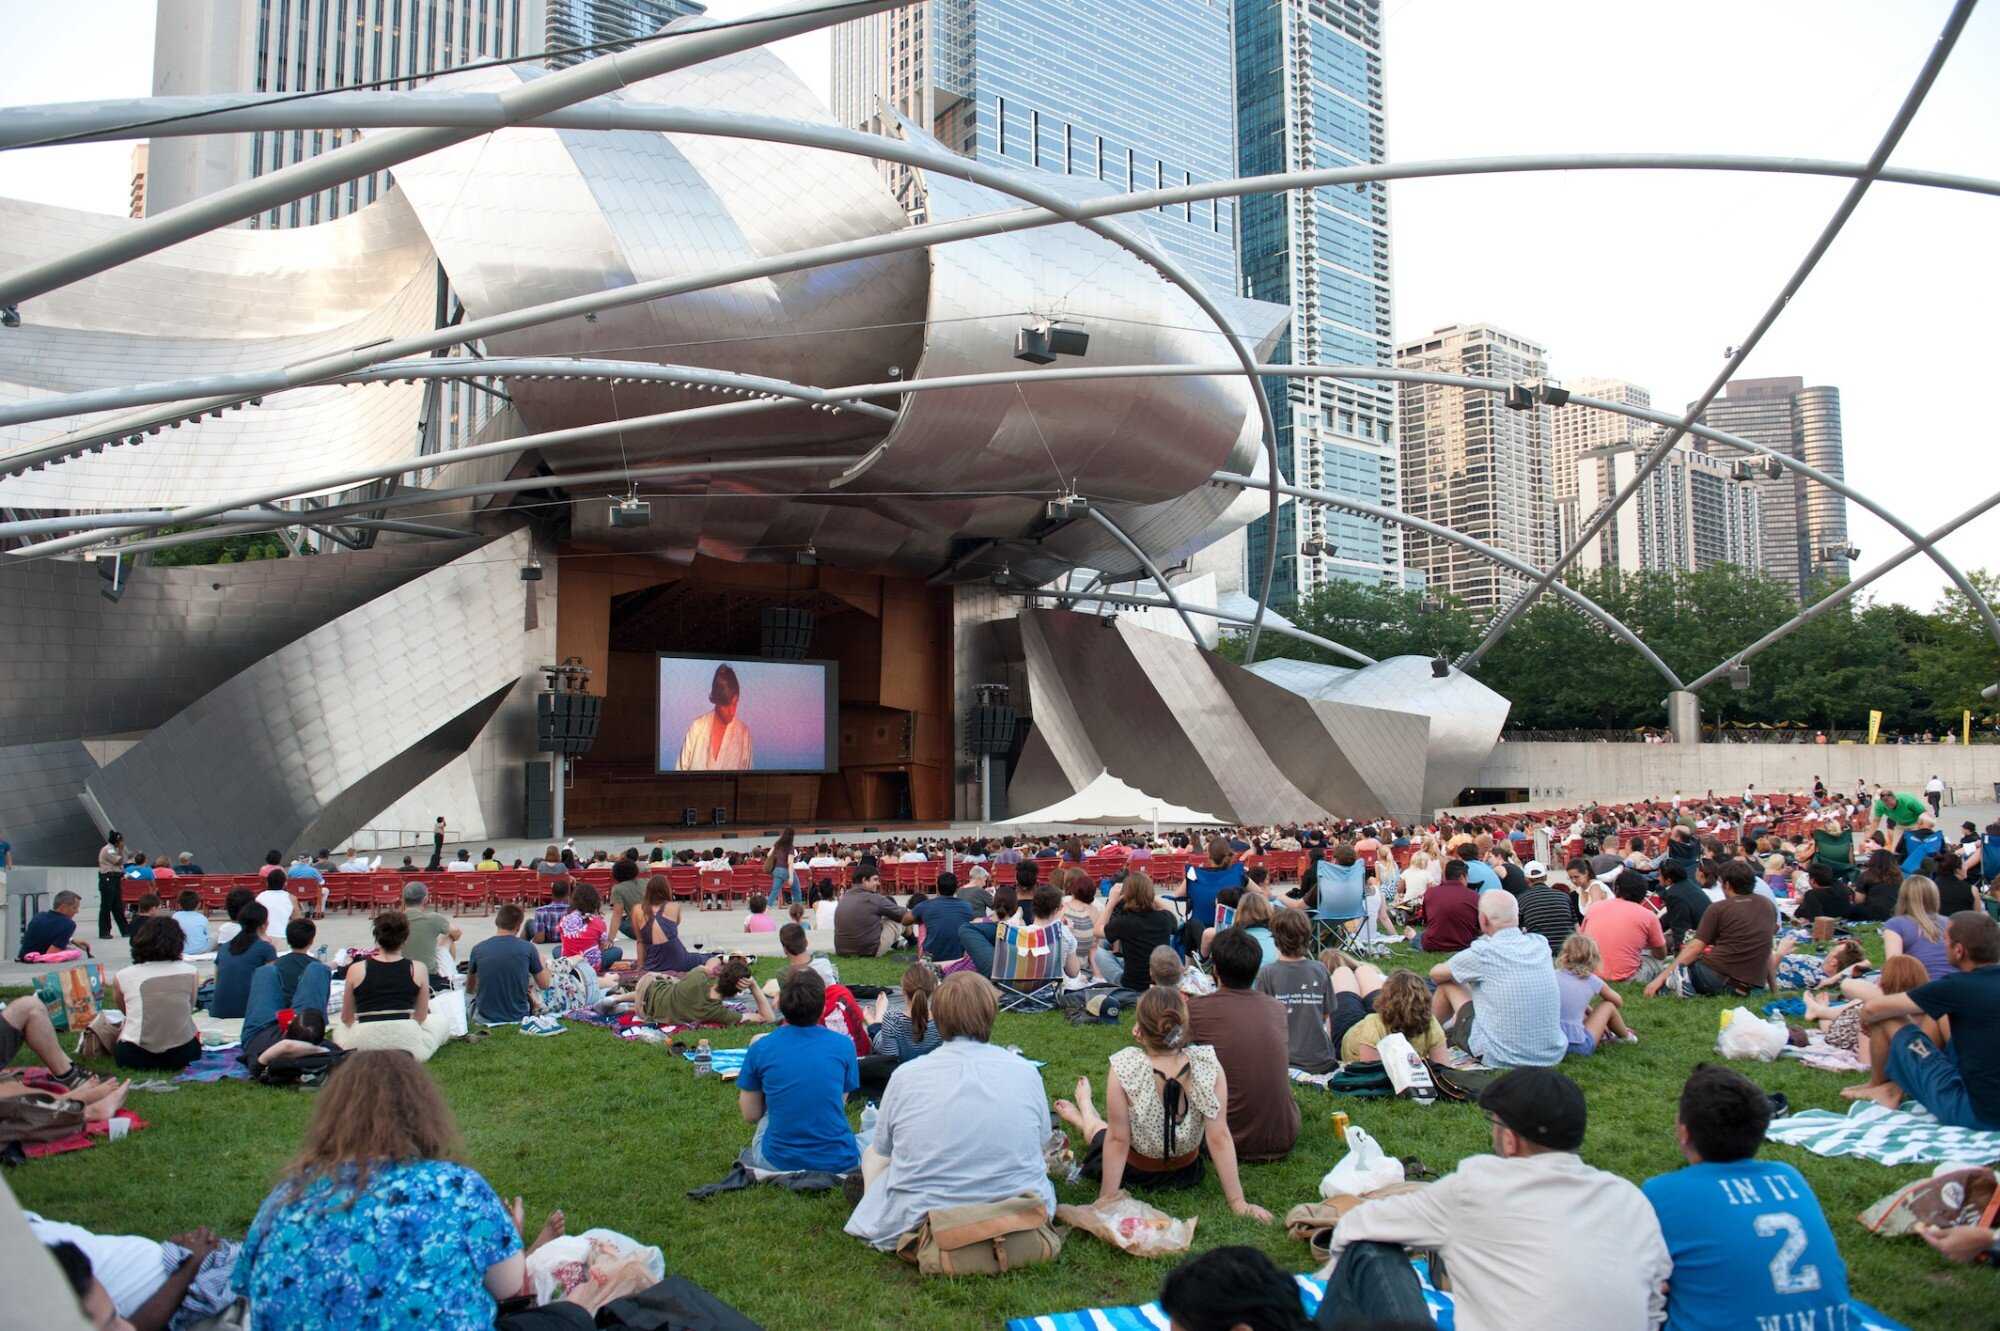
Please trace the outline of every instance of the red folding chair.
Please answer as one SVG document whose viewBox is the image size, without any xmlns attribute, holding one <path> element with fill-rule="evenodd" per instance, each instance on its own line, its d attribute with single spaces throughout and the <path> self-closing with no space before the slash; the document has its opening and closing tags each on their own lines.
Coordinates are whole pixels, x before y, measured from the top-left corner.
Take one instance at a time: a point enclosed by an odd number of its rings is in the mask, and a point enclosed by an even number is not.
<svg viewBox="0 0 2000 1331">
<path fill-rule="evenodd" d="M 719 907 L 726 904 L 729 897 L 734 869 L 699 869 L 698 874 L 699 893 L 705 909 L 711 900 Z"/>
<path fill-rule="evenodd" d="M 667 870 L 670 896 L 673 900 L 682 901 L 696 900 L 701 892 L 700 871 L 693 865 L 676 865 Z"/>
</svg>

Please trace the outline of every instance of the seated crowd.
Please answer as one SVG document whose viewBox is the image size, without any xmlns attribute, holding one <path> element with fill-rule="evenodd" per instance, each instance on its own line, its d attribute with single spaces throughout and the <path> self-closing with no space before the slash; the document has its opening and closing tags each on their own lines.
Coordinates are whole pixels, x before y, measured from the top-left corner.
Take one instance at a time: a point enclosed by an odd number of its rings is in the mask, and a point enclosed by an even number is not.
<svg viewBox="0 0 2000 1331">
<path fill-rule="evenodd" d="M 523 1217 L 457 1157 L 451 1116 L 421 1064 L 451 1036 L 450 1009 L 478 1029 L 585 1011 L 674 1027 L 759 1025 L 736 1078 L 749 1173 L 833 1175 L 853 1202 L 846 1233 L 893 1252 L 938 1208 L 1032 1196 L 1052 1216 L 1051 1164 L 1074 1129 L 1080 1173 L 1108 1197 L 1193 1187 L 1212 1170 L 1232 1212 L 1268 1224 L 1272 1214 L 1247 1194 L 1245 1166 L 1287 1158 L 1302 1128 L 1293 1080 L 1381 1062 L 1385 1043 L 1436 1065 L 1505 1070 L 1478 1095 L 1493 1147 L 1422 1190 L 1361 1203 L 1333 1231 L 1317 1326 L 1429 1321 L 1408 1253 L 1435 1253 L 1447 1270 L 1462 1326 L 1531 1325 L 1560 1305 L 1567 1325 L 1839 1324 L 1847 1305 L 1845 1267 L 1809 1185 L 1791 1166 L 1756 1159 L 1772 1111 L 1763 1093 L 1734 1071 L 1699 1066 L 1681 1090 L 1675 1134 L 1688 1166 L 1637 1186 L 1584 1164 L 1585 1098 L 1555 1065 L 1640 1038 L 1626 1022 L 1632 996 L 1740 996 L 1803 989 L 1809 1018 L 1869 1062 L 1868 1080 L 1848 1093 L 1892 1106 L 1913 1097 L 1951 1126 L 2000 1130 L 2000 929 L 1961 856 L 1894 800 L 1861 846 L 1832 805 L 1807 837 L 1778 845 L 1704 806 L 1701 828 L 1654 809 L 1665 845 L 1589 835 L 1573 856 L 1556 829 L 1297 829 L 1189 840 L 879 846 L 899 864 L 951 859 L 904 901 L 884 890 L 880 858 L 845 860 L 846 890 L 814 879 L 820 856 L 784 841 L 762 860 L 773 890 L 753 897 L 741 932 L 775 934 L 782 974 L 760 987 L 746 958 L 686 945 L 683 902 L 636 849 L 610 862 L 610 891 L 578 878 L 567 847 L 535 862 L 548 900 L 496 908 L 492 934 L 458 958 L 465 931 L 414 882 L 370 923 L 373 945 L 329 962 L 280 865 L 264 893 L 239 892 L 214 931 L 192 891 L 131 919 L 131 963 L 111 977 L 112 1059 L 120 1069 L 180 1069 L 202 1055 L 196 1014 L 242 1021 L 242 1059 L 261 1075 L 324 1078 L 307 1138 L 238 1246 L 201 1230 L 149 1248 L 31 1216 L 85 1308 L 158 1327 L 247 1298 L 255 1326 L 486 1326 L 523 1287 Z M 1131 1044 L 1111 1056 L 1100 1099 L 1087 1076 L 1051 1107 L 1035 1064 L 991 1042 L 1013 955 L 1034 958 L 1036 984 L 1106 994 L 1132 1009 Z M 1253 1249 L 1206 1252 L 1169 1275 L 1160 1300 L 1178 1327 L 1307 1326 L 1294 1281 Z M 38 1085 L 0 1081 L 0 1099 L 32 1093 L 92 1121 L 116 1113 L 126 1087 L 89 1077 L 65 1055 L 39 998 L 6 1006 L 0 1055 L 30 1048 L 49 1073 Z M 910 955 L 893 992 L 843 985 L 837 958 Z M 70 944 L 80 899 L 67 892 L 31 924 L 38 953 Z M 1784 1203 L 1790 1281 L 1768 1279 L 1768 1203 Z M 1841 932 L 1878 923 L 1887 959 L 1878 976 Z M 1297 887 L 1273 883 L 1259 857 L 1269 849 L 1301 853 Z M 1422 968 L 1387 963 L 1390 938 L 1443 957 Z M 1146 861 L 1182 852 L 1192 865 L 1164 884 Z M 1974 1256 L 1964 1235 L 1929 1235 L 1947 1256 Z M 215 953 L 212 991 L 188 958 Z M 371 1243 L 390 1226 L 408 1241 Z"/>
</svg>

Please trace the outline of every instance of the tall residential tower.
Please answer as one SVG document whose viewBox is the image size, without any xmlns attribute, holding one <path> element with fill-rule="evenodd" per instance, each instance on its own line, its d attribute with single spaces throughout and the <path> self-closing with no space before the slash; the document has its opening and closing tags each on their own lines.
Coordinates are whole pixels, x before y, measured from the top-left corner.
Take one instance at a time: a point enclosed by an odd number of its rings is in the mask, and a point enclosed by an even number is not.
<svg viewBox="0 0 2000 1331">
<path fill-rule="evenodd" d="M 933 134 L 950 149 L 980 161 L 1093 180 L 1127 192 L 1231 178 L 1235 156 L 1230 9 L 1218 0 L 932 0 L 839 26 L 832 34 L 831 94 L 835 119 L 843 125 L 894 135 L 898 115 Z M 1169 254 L 1216 293 L 1237 290 L 1235 200 L 1198 203 L 1144 214 L 1142 224 Z M 884 173 L 914 221 L 928 217 L 921 182 L 908 168 L 884 164 Z"/>
<path fill-rule="evenodd" d="M 1386 157 L 1380 0 L 1235 0 L 1237 159 L 1242 176 L 1379 163 Z M 1387 367 L 1393 363 L 1387 191 L 1380 181 L 1247 197 L 1243 200 L 1240 239 L 1243 295 L 1291 306 L 1290 332 L 1273 359 L 1288 363 Z M 1277 418 L 1280 468 L 1297 483 L 1392 507 L 1399 505 L 1396 394 L 1387 382 L 1350 379 L 1272 379 L 1266 385 Z M 1332 578 L 1401 581 L 1406 541 L 1397 527 L 1336 510 L 1293 504 L 1281 511 L 1274 599 L 1287 606 Z M 1266 540 L 1261 519 L 1248 535 L 1249 582 L 1261 581 Z"/>
<path fill-rule="evenodd" d="M 1838 388 L 1828 386 L 1808 387 L 1799 376 L 1731 381 L 1703 415 L 1702 423 L 1798 459 L 1838 480 L 1844 478 L 1844 451 Z M 1804 600 L 1819 577 L 1845 582 L 1851 574 L 1845 499 L 1787 470 L 1773 476 L 1763 471 L 1757 481 L 1762 512 L 1763 573 L 1786 583 Z M 1698 438 L 1696 447 L 1727 460 L 1746 456 L 1745 449 Z"/>
<path fill-rule="evenodd" d="M 1399 427 L 1404 509 L 1413 516 L 1450 527 L 1541 567 L 1553 558 L 1554 521 L 1550 479 L 1550 408 L 1534 402 L 1516 411 L 1491 392 L 1424 383 L 1401 384 Z M 1490 325 L 1451 325 L 1395 349 L 1398 368 L 1518 382 L 1547 376 L 1545 348 Z M 1497 611 L 1527 586 L 1522 576 L 1451 543 L 1412 532 L 1406 539 L 1409 569 L 1423 575 L 1429 588 L 1456 596 L 1477 612 Z"/>
</svg>

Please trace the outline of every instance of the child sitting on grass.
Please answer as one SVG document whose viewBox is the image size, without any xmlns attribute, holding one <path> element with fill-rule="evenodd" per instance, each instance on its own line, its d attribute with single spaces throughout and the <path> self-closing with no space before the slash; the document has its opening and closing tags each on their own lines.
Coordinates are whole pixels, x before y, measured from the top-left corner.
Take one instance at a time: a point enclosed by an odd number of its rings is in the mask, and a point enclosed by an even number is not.
<svg viewBox="0 0 2000 1331">
<path fill-rule="evenodd" d="M 749 897 L 749 913 L 744 923 L 743 932 L 750 933 L 776 932 L 778 924 L 768 912 L 768 898 L 764 895 L 759 894 Z"/>
<path fill-rule="evenodd" d="M 788 914 L 790 922 L 798 925 L 803 929 L 810 931 L 813 924 L 806 918 L 805 903 L 794 901 L 789 908 Z"/>
<path fill-rule="evenodd" d="M 1561 1028 L 1568 1041 L 1568 1054 L 1593 1054 L 1607 1035 L 1622 1043 L 1637 1043 L 1637 1036 L 1625 1024 L 1621 1015 L 1622 997 L 1597 974 L 1604 961 L 1595 939 L 1578 932 L 1566 940 L 1556 962 Z"/>
</svg>

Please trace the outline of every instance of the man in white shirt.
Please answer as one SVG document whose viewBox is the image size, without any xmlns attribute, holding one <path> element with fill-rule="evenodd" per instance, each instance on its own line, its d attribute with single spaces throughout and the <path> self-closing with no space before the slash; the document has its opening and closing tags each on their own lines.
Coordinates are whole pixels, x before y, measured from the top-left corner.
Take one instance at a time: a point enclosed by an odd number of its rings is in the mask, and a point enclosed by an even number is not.
<svg viewBox="0 0 2000 1331">
<path fill-rule="evenodd" d="M 350 848 L 346 859 L 337 866 L 337 872 L 344 873 L 366 873 L 371 871 L 372 866 L 366 857 L 356 848 Z"/>
<path fill-rule="evenodd" d="M 1453 1173 L 1418 1191 L 1363 1203 L 1344 1216 L 1331 1238 L 1325 1303 L 1320 1312 L 1321 1326 L 1382 1322 L 1429 1322 L 1405 1249 L 1437 1250 L 1451 1279 L 1456 1326 L 1463 1331 L 1580 1331 L 1657 1326 L 1663 1318 L 1671 1261 L 1654 1210 L 1634 1184 L 1584 1164 L 1575 1153 L 1584 1138 L 1587 1118 L 1584 1097 L 1572 1081 L 1554 1069 L 1531 1068 L 1512 1071 L 1487 1087 L 1478 1100 L 1491 1125 L 1492 1154 L 1467 1157 Z"/>
<path fill-rule="evenodd" d="M 240 1245 L 218 1237 L 205 1228 L 178 1235 L 164 1243 L 134 1235 L 100 1235 L 73 1224 L 46 1219 L 33 1212 L 23 1212 L 30 1232 L 46 1246 L 65 1241 L 75 1244 L 90 1261 L 93 1275 L 103 1286 L 120 1318 L 146 1326 L 165 1326 L 178 1315 L 192 1323 L 220 1314 L 236 1301 L 229 1284 Z"/>
<path fill-rule="evenodd" d="M 296 906 L 296 900 L 288 886 L 289 879 L 274 868 L 266 872 L 266 887 L 255 895 L 255 901 L 266 908 L 268 919 L 268 931 L 271 937 L 282 937 Z"/>
<path fill-rule="evenodd" d="M 445 865 L 445 872 L 472 872 L 475 866 L 471 859 L 469 850 L 461 849 L 457 854 L 456 858 Z"/>
<path fill-rule="evenodd" d="M 1924 786 L 1925 798 L 1931 807 L 1934 817 L 1942 817 L 1942 800 L 1947 787 L 1939 774 L 1934 774 Z"/>
</svg>

